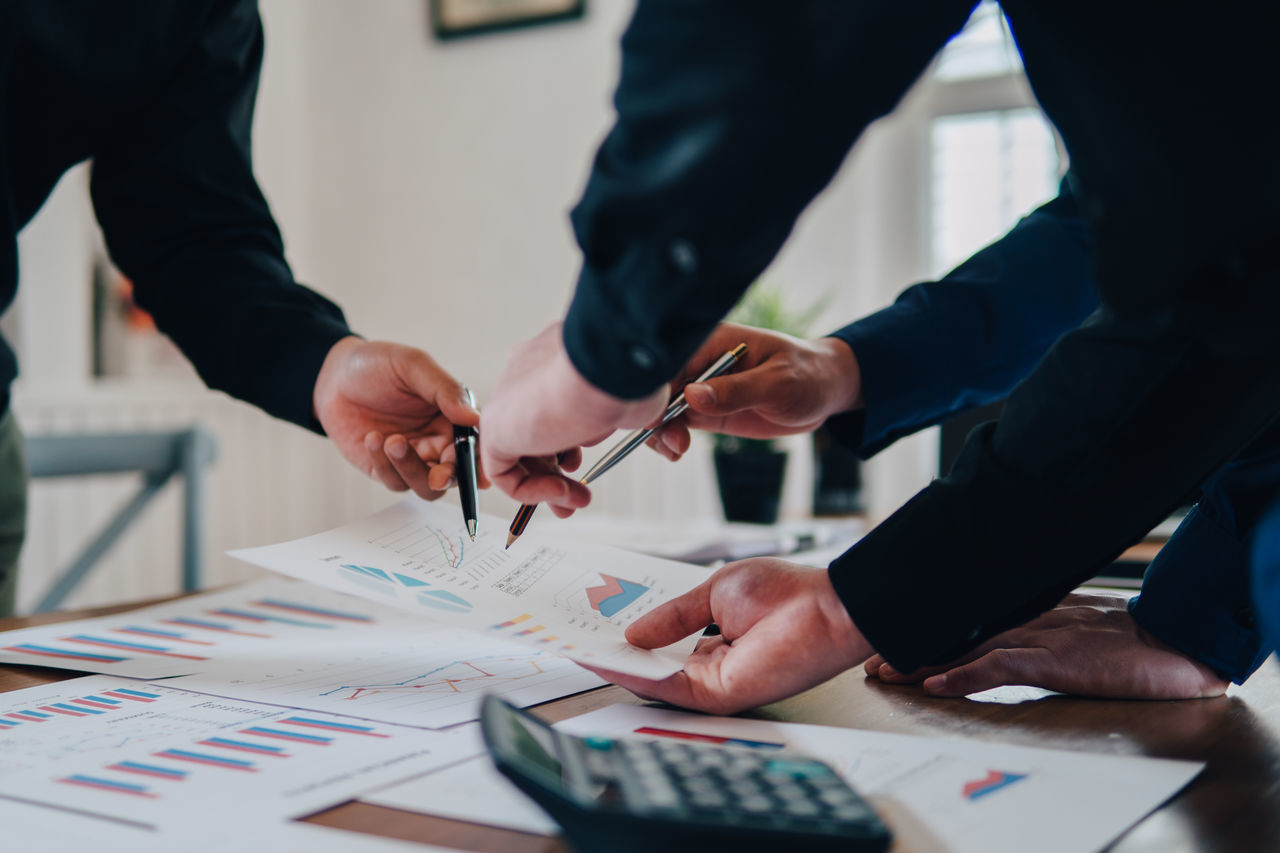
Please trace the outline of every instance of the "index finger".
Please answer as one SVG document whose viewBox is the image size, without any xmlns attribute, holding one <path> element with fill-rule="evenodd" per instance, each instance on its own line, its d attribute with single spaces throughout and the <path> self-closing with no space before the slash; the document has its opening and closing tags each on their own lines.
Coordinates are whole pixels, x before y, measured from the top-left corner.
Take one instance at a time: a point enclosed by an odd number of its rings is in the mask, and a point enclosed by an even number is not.
<svg viewBox="0 0 1280 853">
<path fill-rule="evenodd" d="M 682 595 L 663 603 L 638 619 L 627 628 L 625 636 L 628 642 L 640 648 L 651 649 L 663 647 L 703 629 L 713 621 L 710 604 L 711 579 Z"/>
</svg>

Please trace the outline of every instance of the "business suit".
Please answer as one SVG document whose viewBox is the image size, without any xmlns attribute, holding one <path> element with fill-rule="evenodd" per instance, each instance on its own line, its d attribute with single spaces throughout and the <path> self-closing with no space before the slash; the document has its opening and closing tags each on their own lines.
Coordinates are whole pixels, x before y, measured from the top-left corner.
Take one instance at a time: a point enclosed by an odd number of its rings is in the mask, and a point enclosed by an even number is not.
<svg viewBox="0 0 1280 853">
<path fill-rule="evenodd" d="M 1083 322 L 1099 305 L 1090 267 L 1093 242 L 1067 180 L 1056 198 L 1024 217 L 1011 231 L 938 280 L 914 285 L 889 306 L 832 333 L 849 345 L 858 360 L 865 408 L 828 420 L 833 433 L 866 459 L 901 437 L 1003 397 L 1031 372 L 1058 338 Z M 1161 641 L 1240 684 L 1260 666 L 1270 651 L 1250 597 L 1248 545 L 1272 488 L 1280 484 L 1280 423 L 1275 423 L 1250 448 L 1212 474 L 1199 491 L 1196 504 L 1148 569 L 1140 595 L 1131 598 L 1130 610 L 1139 626 Z"/>
<path fill-rule="evenodd" d="M 1268 426 L 1280 401 L 1280 355 L 1272 344 L 1280 319 L 1280 267 L 1271 248 L 1280 239 L 1278 123 L 1244 91 L 1272 91 L 1280 83 L 1269 45 L 1280 18 L 1273 4 L 1236 3 L 1205 17 L 1195 9 L 1132 3 L 1039 3 L 1008 0 L 1004 5 L 1037 98 L 1064 138 L 1095 247 L 1099 309 L 1054 345 L 1032 374 L 1013 391 L 1000 422 L 975 431 L 950 476 L 933 483 L 831 566 L 830 579 L 860 633 L 899 671 L 949 659 L 1046 609 L 1141 536 Z M 710 328 L 777 252 L 803 206 L 825 185 L 866 123 L 887 111 L 969 14 L 972 2 L 932 3 L 927 13 L 910 4 L 809 2 L 790 4 L 642 1 L 624 38 L 617 123 L 603 143 L 573 219 L 585 262 L 562 335 L 569 360 L 584 379 L 620 399 L 639 398 L 675 374 Z M 1191 62 L 1184 45 L 1199 45 Z"/>
</svg>

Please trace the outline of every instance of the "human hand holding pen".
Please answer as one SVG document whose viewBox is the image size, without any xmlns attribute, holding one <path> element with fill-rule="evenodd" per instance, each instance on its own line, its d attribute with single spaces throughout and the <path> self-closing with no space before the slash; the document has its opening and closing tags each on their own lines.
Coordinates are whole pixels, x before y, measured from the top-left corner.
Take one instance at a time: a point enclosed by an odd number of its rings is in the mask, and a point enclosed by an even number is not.
<svg viewBox="0 0 1280 853">
<path fill-rule="evenodd" d="M 689 408 L 683 389 L 668 405 L 661 419 L 655 425 L 636 430 L 617 443 L 580 478 L 581 485 L 588 485 L 644 443 L 661 428 L 673 422 Z M 746 343 L 740 343 L 723 353 L 702 372 L 694 381 L 705 382 L 730 371 L 747 351 Z M 523 532 L 536 508 L 536 504 L 523 504 L 510 525 L 506 548 L 510 546 Z"/>
<path fill-rule="evenodd" d="M 314 414 L 328 436 L 349 463 L 393 491 L 412 490 L 427 501 L 440 497 L 450 486 L 455 474 L 452 435 L 454 425 L 475 426 L 481 415 L 468 400 L 461 384 L 422 350 L 395 343 L 363 340 L 353 336 L 339 340 L 329 351 L 318 374 L 312 393 Z M 479 486 L 488 486 L 482 470 L 477 472 Z"/>
<path fill-rule="evenodd" d="M 722 322 L 690 360 L 676 383 L 688 381 L 684 394 L 689 406 L 684 416 L 664 426 L 647 441 L 650 447 L 673 461 L 679 459 L 691 446 L 690 430 L 697 429 L 750 438 L 773 438 L 812 431 L 833 415 L 862 407 L 861 374 L 856 357 L 846 342 L 832 337 L 805 340 L 772 331 Z M 717 356 L 738 342 L 748 343 L 748 351 L 732 372 L 710 379 L 694 378 Z"/>
<path fill-rule="evenodd" d="M 515 348 L 482 414 L 480 447 L 483 469 L 497 487 L 522 503 L 547 503 L 562 517 L 588 504 L 591 495 L 587 487 L 565 473 L 574 470 L 581 461 L 581 448 L 606 439 L 615 429 L 648 425 L 660 416 L 668 399 L 668 386 L 664 385 L 640 400 L 621 400 L 594 387 L 577 373 L 563 347 L 560 323 L 554 323 L 533 339 Z"/>
</svg>

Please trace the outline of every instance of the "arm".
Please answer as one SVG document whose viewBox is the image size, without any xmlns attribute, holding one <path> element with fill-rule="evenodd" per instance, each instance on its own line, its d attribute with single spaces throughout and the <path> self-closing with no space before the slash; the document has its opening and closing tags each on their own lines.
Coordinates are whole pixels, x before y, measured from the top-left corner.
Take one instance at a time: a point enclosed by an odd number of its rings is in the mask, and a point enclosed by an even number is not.
<svg viewBox="0 0 1280 853">
<path fill-rule="evenodd" d="M 900 4 L 791 3 L 782 17 L 773 3 L 717 0 L 641 0 L 623 40 L 622 74 L 615 98 L 618 119 L 599 149 L 584 193 L 571 218 L 585 260 L 563 329 L 551 329 L 510 363 L 485 411 L 483 452 L 487 473 L 502 490 L 522 500 L 547 500 L 560 507 L 582 506 L 587 490 L 548 465 L 552 454 L 598 439 L 619 426 L 644 424 L 662 412 L 665 387 L 728 309 L 777 252 L 803 207 L 829 181 L 863 126 L 888 111 L 967 16 L 971 4 L 952 3 L 926 16 Z"/>
<path fill-rule="evenodd" d="M 1081 323 L 1099 304 L 1092 273 L 1092 240 L 1071 188 L 1070 176 L 1062 182 L 1059 196 L 1028 214 L 1005 236 L 973 255 L 938 281 L 918 284 L 904 291 L 891 306 L 838 330 L 832 336 L 846 342 L 856 356 L 862 378 L 863 410 L 832 418 L 831 429 L 867 458 L 902 437 L 967 410 L 1000 399 L 1029 374 L 1059 337 Z"/>
<path fill-rule="evenodd" d="M 904 291 L 895 303 L 826 337 L 808 342 L 722 323 L 686 366 L 678 384 L 691 379 L 723 350 L 743 339 L 750 346 L 743 364 L 728 375 L 685 389 L 691 412 L 663 430 L 653 447 L 674 460 L 689 447 L 689 427 L 752 437 L 773 437 L 814 429 L 826 419 L 833 432 L 868 457 L 901 437 L 1001 397 L 1030 372 L 1058 337 L 1080 323 L 1099 304 L 1091 273 L 1092 240 L 1065 179 L 1058 197 L 1024 217 L 1012 230 L 937 281 L 918 284 Z"/>
<path fill-rule="evenodd" d="M 250 154 L 250 132 L 263 43 L 256 6 L 246 0 L 217 2 L 170 75 L 137 114 L 119 117 L 120 125 L 96 154 L 91 188 L 96 211 L 114 260 L 133 281 L 138 301 L 192 361 L 207 384 L 252 403 L 274 415 L 329 436 L 351 464 L 395 491 L 411 488 L 424 498 L 437 498 L 452 478 L 451 424 L 476 424 L 479 414 L 467 404 L 460 385 L 421 350 L 389 343 L 367 342 L 353 336 L 336 304 L 295 282 L 284 257 L 280 234 L 254 178 Z"/>
<path fill-rule="evenodd" d="M 322 296 L 296 283 L 284 258 L 281 237 L 252 173 L 249 134 L 264 42 L 253 2 L 218 3 L 169 79 L 139 114 L 119 117 L 119 126 L 95 154 L 91 188 L 96 212 L 114 262 L 134 281 L 136 298 L 195 365 L 205 382 L 299 425 L 319 430 L 312 409 L 312 390 L 323 361 L 335 343 L 351 334 L 340 309 Z"/>
</svg>

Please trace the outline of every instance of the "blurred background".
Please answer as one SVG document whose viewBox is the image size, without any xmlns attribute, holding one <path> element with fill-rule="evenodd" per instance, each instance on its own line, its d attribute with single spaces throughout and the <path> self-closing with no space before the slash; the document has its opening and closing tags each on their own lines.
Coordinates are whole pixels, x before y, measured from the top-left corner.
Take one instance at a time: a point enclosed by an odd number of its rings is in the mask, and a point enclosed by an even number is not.
<svg viewBox="0 0 1280 853">
<path fill-rule="evenodd" d="M 582 189 L 594 149 L 612 121 L 610 98 L 618 73 L 617 43 L 633 6 L 624 0 L 585 0 L 581 14 L 532 26 L 454 34 L 431 0 L 260 0 L 267 41 L 254 140 L 257 175 L 284 233 L 287 254 L 298 279 L 338 302 L 359 334 L 420 345 L 475 390 L 482 406 L 512 347 L 564 314 L 580 263 L 567 215 Z M 398 498 L 350 468 L 326 441 L 204 388 L 177 352 L 129 302 L 128 287 L 106 260 L 87 197 L 88 167 L 70 173 L 22 238 L 19 298 L 1 322 L 18 353 L 21 371 L 13 407 L 27 434 L 171 428 L 199 423 L 214 435 L 219 449 L 205 485 L 203 556 L 205 585 L 224 584 L 256 573 L 222 552 L 313 533 L 376 510 Z M 985 3 L 892 116 L 871 128 L 828 189 L 808 208 L 787 246 L 764 276 L 795 312 L 821 307 L 810 332 L 821 335 L 888 303 L 903 287 L 943 271 L 1007 229 L 1019 216 L 1053 195 L 1065 164 L 1054 136 L 1035 106 L 998 9 Z M 133 490 L 125 477 L 35 481 L 18 607 L 29 610 L 57 570 Z M 637 453 L 598 484 L 589 514 L 657 521 L 720 517 L 709 437 L 700 436 L 692 452 L 675 466 L 648 452 Z M 182 506 L 172 485 L 65 603 L 85 606 L 177 591 Z M 932 429 L 897 445 L 861 467 L 856 507 L 877 518 L 891 511 L 939 472 L 939 434 Z M 781 509 L 783 519 L 803 518 L 814 512 L 812 440 L 791 438 Z M 515 504 L 492 491 L 482 497 L 481 510 L 509 519 Z"/>
</svg>

